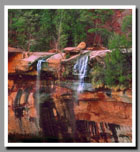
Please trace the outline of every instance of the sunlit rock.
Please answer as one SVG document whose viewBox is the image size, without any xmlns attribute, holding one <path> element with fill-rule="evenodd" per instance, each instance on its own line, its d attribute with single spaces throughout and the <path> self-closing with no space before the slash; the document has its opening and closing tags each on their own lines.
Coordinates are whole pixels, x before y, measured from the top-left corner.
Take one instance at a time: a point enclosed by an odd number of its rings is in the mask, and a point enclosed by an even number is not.
<svg viewBox="0 0 140 152">
<path fill-rule="evenodd" d="M 86 43 L 84 42 L 80 42 L 82 43 L 78 44 L 77 48 L 81 49 L 79 50 L 84 50 L 86 47 Z"/>
<path fill-rule="evenodd" d="M 47 59 L 46 60 L 47 63 L 52 64 L 60 64 L 61 60 L 64 59 L 65 59 L 65 53 L 59 53 L 57 54 L 56 54 Z"/>
</svg>

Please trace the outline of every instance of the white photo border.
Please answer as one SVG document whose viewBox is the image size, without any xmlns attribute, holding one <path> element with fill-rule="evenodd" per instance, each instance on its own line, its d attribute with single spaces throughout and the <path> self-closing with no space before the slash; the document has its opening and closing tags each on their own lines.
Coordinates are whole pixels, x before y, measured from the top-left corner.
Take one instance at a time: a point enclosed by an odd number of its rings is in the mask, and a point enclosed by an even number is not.
<svg viewBox="0 0 140 152">
<path fill-rule="evenodd" d="M 5 137 L 4 138 L 5 142 L 4 140 L 5 147 L 52 147 L 52 148 L 59 147 L 93 147 L 91 148 L 98 147 L 136 147 L 136 6 L 134 5 L 5 5 L 4 8 L 4 122 L 4 129 L 5 127 L 4 133 Z M 9 143 L 8 140 L 8 9 L 132 9 L 132 143 Z"/>
</svg>

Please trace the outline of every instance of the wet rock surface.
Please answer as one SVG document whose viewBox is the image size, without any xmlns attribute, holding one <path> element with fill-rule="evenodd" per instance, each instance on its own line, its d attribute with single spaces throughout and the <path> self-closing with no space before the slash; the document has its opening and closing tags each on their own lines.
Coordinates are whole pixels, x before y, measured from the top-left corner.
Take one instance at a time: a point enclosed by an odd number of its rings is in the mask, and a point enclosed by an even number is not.
<svg viewBox="0 0 140 152">
<path fill-rule="evenodd" d="M 56 54 L 39 52 L 29 53 L 24 53 L 21 51 L 17 51 L 13 53 L 13 50 L 8 53 L 8 127 L 8 138 L 9 142 L 102 142 L 100 143 L 107 142 L 111 143 L 118 142 L 132 142 L 132 90 L 128 89 L 123 91 L 116 91 L 108 89 L 99 89 L 93 88 L 92 84 L 88 81 L 87 74 L 88 65 L 92 60 L 96 60 L 97 62 L 101 62 L 105 55 L 111 51 L 109 50 L 80 50 L 79 52 L 67 58 L 67 52 L 63 53 L 57 52 Z M 72 47 L 68 50 L 74 51 Z M 74 70 L 73 70 L 75 66 L 76 73 Z"/>
<path fill-rule="evenodd" d="M 36 89 L 36 80 L 30 79 L 32 80 L 23 80 L 14 81 L 16 80 L 10 79 L 8 85 L 9 90 L 8 103 L 8 124 L 9 142 L 132 142 L 132 108 L 131 103 L 123 102 L 123 98 L 116 97 L 119 94 L 112 93 L 112 97 L 106 95 L 106 92 L 100 91 L 95 91 L 89 92 L 85 91 L 77 94 L 72 88 L 65 87 L 65 85 L 59 81 L 41 80 L 39 90 Z M 126 95 L 131 99 L 130 90 L 126 91 Z"/>
<path fill-rule="evenodd" d="M 60 77 L 61 74 L 63 78 L 62 72 L 63 73 L 65 73 L 65 76 L 69 77 L 70 75 L 73 76 L 71 72 L 72 72 L 72 69 L 75 63 L 79 57 L 87 53 L 89 56 L 89 64 L 94 59 L 98 61 L 96 62 L 100 62 L 100 59 L 97 58 L 103 58 L 108 52 L 109 54 L 110 50 L 96 50 L 92 51 L 86 50 L 82 50 L 76 47 L 69 47 L 64 49 L 64 50 L 66 53 L 61 53 L 41 52 L 34 52 L 16 51 L 13 47 L 12 51 L 9 51 L 8 56 L 8 73 L 11 74 L 19 74 L 36 76 L 37 75 L 36 68 L 37 70 L 36 64 L 38 61 L 39 60 L 43 58 L 47 58 L 45 62 L 45 63 L 42 64 L 42 70 L 49 74 L 52 73 L 54 77 Z M 74 54 L 70 55 L 68 59 L 67 57 L 67 53 L 70 53 L 70 52 L 74 52 Z M 77 53 L 76 49 L 77 50 L 79 51 Z"/>
</svg>

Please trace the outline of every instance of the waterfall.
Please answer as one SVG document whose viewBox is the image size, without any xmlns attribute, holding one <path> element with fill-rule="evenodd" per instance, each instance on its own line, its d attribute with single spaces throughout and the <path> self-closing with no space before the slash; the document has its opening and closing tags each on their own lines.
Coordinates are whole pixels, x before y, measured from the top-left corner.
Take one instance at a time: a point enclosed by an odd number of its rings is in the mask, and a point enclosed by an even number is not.
<svg viewBox="0 0 140 152">
<path fill-rule="evenodd" d="M 39 61 L 38 59 L 37 66 L 37 70 L 38 74 L 40 74 L 42 62 L 46 62 L 45 61 L 44 59 L 40 59 Z"/>
<path fill-rule="evenodd" d="M 39 124 L 40 114 L 40 75 L 42 62 L 46 62 L 45 61 L 44 59 L 40 59 L 39 61 L 38 59 L 37 66 L 37 71 L 38 73 L 36 83 L 36 89 L 37 97 L 36 95 L 37 104 L 37 108 L 36 106 L 37 110 L 36 108 L 38 114 L 37 125 L 38 129 L 39 128 Z"/>
<path fill-rule="evenodd" d="M 40 88 L 40 75 L 42 62 L 46 62 L 45 61 L 44 59 L 40 59 L 39 61 L 38 59 L 37 66 L 37 72 L 38 72 L 36 84 L 36 90 L 40 91 L 39 90 Z M 39 97 L 39 91 L 38 94 Z M 38 99 L 40 98 L 38 97 Z M 39 102 L 40 101 L 38 101 L 38 102 Z"/>
<path fill-rule="evenodd" d="M 81 57 L 76 61 L 76 64 L 75 64 L 73 69 L 74 73 L 74 75 L 78 75 L 79 81 L 79 85 L 77 90 L 78 92 L 82 92 L 84 89 L 84 78 L 86 77 L 88 64 L 88 55 L 85 55 Z"/>
</svg>

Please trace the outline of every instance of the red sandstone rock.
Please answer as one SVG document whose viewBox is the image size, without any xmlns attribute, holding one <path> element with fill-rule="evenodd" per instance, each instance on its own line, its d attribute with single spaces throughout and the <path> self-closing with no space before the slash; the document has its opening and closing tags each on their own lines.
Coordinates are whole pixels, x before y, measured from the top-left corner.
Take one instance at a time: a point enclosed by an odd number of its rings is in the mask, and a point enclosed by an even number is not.
<svg viewBox="0 0 140 152">
<path fill-rule="evenodd" d="M 68 118 L 69 117 L 69 113 L 67 112 L 71 109 L 68 109 L 67 105 L 68 104 L 61 99 L 65 98 L 65 100 L 69 98 L 68 94 L 71 94 L 72 93 L 70 89 L 64 88 L 59 86 L 55 86 L 55 91 L 52 93 L 52 97 L 55 104 L 55 106 L 57 110 L 57 111 L 61 117 L 67 117 Z M 64 95 L 65 95 L 65 97 L 61 97 Z"/>
<path fill-rule="evenodd" d="M 24 52 L 25 50 L 18 48 L 8 47 L 8 52 Z"/>
<path fill-rule="evenodd" d="M 23 58 L 23 54 L 21 53 L 12 53 L 8 54 L 8 73 L 15 73 L 16 66 L 18 65 L 20 60 Z"/>
<path fill-rule="evenodd" d="M 79 53 L 80 52 L 80 48 L 74 47 L 67 47 L 63 49 L 66 53 Z"/>
<path fill-rule="evenodd" d="M 90 59 L 94 58 L 98 56 L 103 57 L 108 53 L 112 51 L 108 50 L 100 50 L 98 51 L 93 51 L 88 55 L 90 55 Z"/>
<path fill-rule="evenodd" d="M 54 53 L 59 52 L 59 51 L 55 49 L 52 49 L 47 52 L 52 53 Z"/>
<path fill-rule="evenodd" d="M 92 51 L 97 50 L 95 51 L 100 50 L 106 50 L 108 49 L 102 46 L 94 46 L 92 47 L 88 47 L 87 50 L 91 50 Z"/>
<path fill-rule="evenodd" d="M 91 50 L 92 51 L 97 49 L 94 47 L 87 47 L 87 50 Z"/>
<path fill-rule="evenodd" d="M 53 93 L 53 97 L 60 97 L 64 94 L 70 94 L 71 92 L 71 90 L 69 89 L 58 86 L 55 86 L 55 91 Z"/>
<path fill-rule="evenodd" d="M 123 103 L 122 99 L 121 98 L 122 92 L 112 92 L 112 97 L 108 97 L 105 93 L 101 91 L 92 93 L 88 92 L 80 93 L 78 97 L 79 101 L 79 105 L 73 101 L 69 100 L 66 99 L 70 99 L 70 95 L 72 94 L 71 90 L 63 87 L 57 86 L 53 86 L 51 87 L 55 89 L 51 95 L 53 99 L 52 101 L 54 105 L 53 112 L 55 119 L 57 119 L 58 113 L 60 118 L 68 120 L 68 122 L 73 122 L 75 126 L 77 120 L 84 120 L 85 123 L 80 124 L 82 125 L 87 124 L 87 128 L 84 128 L 85 130 L 88 129 L 88 133 L 90 133 L 90 142 L 97 142 L 94 137 L 93 132 L 93 123 L 95 124 L 96 130 L 96 136 L 100 136 L 100 132 L 101 133 L 105 133 L 111 136 L 107 136 L 107 141 L 112 142 L 115 140 L 109 137 L 113 136 L 112 135 L 112 133 L 108 126 L 106 128 L 106 125 L 110 125 L 107 123 L 121 125 L 119 130 L 116 129 L 119 140 L 120 143 L 120 141 L 125 142 L 124 139 L 120 139 L 119 135 L 121 134 L 130 136 L 129 137 L 131 142 L 132 129 L 131 131 L 132 115 L 132 105 L 127 103 Z M 34 106 L 35 100 L 33 96 L 35 90 L 31 92 L 28 98 L 28 103 L 26 106 L 28 109 L 29 107 L 28 112 L 24 110 L 23 117 L 21 118 L 23 131 L 20 128 L 20 123 L 19 119 L 15 117 L 15 114 L 11 106 L 17 94 L 17 92 L 13 92 L 9 95 L 8 100 L 9 105 L 8 112 L 8 132 L 13 134 L 14 133 L 19 133 L 25 135 L 26 133 L 35 134 L 41 129 L 37 127 L 33 121 L 38 117 L 35 105 Z M 24 94 L 23 92 L 21 99 L 21 103 L 23 103 L 24 99 Z M 107 142 L 102 138 L 100 137 L 99 141 L 100 142 Z M 131 96 L 131 90 L 127 90 L 129 91 L 126 91 L 126 95 L 130 93 Z M 13 86 L 13 82 L 10 82 L 9 87 Z M 101 130 L 101 126 L 100 124 L 102 121 L 103 130 Z M 71 128 L 68 128 L 68 132 L 71 133 Z M 33 81 L 31 81 L 29 86 L 33 85 Z M 87 135 L 83 134 L 83 137 L 87 137 Z M 82 136 L 82 133 L 79 135 Z"/>
<path fill-rule="evenodd" d="M 76 119 L 81 120 L 86 120 L 98 122 L 105 122 L 117 124 L 122 125 L 127 125 L 131 126 L 132 124 L 132 104 L 125 103 L 123 102 L 123 98 L 119 98 L 121 97 L 116 93 L 116 96 L 113 94 L 111 98 L 106 95 L 102 92 L 97 92 L 93 93 L 83 93 L 79 94 L 79 99 L 78 97 L 79 102 L 79 106 L 75 104 L 74 111 L 75 111 Z"/>
<path fill-rule="evenodd" d="M 31 64 L 36 60 L 40 58 L 40 57 L 53 55 L 55 53 L 41 52 L 33 52 L 26 56 L 28 58 L 22 58 L 25 57 L 24 52 L 10 52 L 8 55 L 8 73 L 16 73 L 14 72 L 19 71 L 26 72 L 31 69 L 29 69 L 30 65 Z"/>
<path fill-rule="evenodd" d="M 77 49 L 78 47 L 81 51 L 82 50 L 86 48 L 86 43 L 84 42 L 82 42 L 78 44 Z"/>
<path fill-rule="evenodd" d="M 65 58 L 65 53 L 59 53 L 57 54 L 56 54 L 47 59 L 46 62 L 48 62 L 50 64 L 58 64 L 62 61 L 61 60 Z"/>
</svg>

